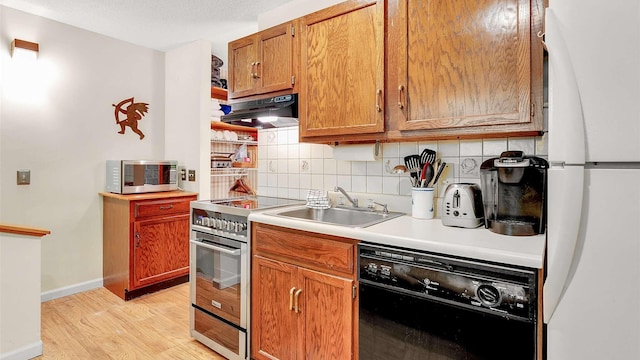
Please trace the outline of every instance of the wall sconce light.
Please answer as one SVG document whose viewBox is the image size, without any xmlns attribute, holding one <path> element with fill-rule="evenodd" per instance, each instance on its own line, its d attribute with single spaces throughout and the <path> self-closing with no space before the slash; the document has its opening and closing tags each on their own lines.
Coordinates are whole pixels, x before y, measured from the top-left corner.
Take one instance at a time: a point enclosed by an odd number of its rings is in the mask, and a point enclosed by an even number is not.
<svg viewBox="0 0 640 360">
<path fill-rule="evenodd" d="M 37 57 L 39 50 L 39 44 L 37 43 L 27 41 L 18 39 L 14 39 L 11 43 L 11 57 L 26 56 L 34 58 L 38 58 Z"/>
</svg>

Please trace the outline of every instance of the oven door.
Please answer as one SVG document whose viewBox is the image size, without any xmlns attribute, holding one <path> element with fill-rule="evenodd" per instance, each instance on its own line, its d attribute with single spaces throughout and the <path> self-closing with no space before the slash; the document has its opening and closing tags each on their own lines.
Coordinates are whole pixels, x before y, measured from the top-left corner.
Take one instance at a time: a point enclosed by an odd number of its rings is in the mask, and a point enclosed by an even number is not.
<svg viewBox="0 0 640 360">
<path fill-rule="evenodd" d="M 191 262 L 191 295 L 192 309 L 191 324 L 192 336 L 218 352 L 230 358 L 243 358 L 246 353 L 247 304 L 248 288 L 248 249 L 246 243 L 223 237 L 204 233 L 192 232 L 192 238 L 190 242 Z"/>
<path fill-rule="evenodd" d="M 194 281 L 192 303 L 206 311 L 211 313 L 241 328 L 246 330 L 246 314 L 241 311 L 246 305 L 246 298 L 245 294 L 247 279 L 246 267 L 247 251 L 247 244 L 239 241 L 204 233 L 197 235 L 197 239 L 191 239 L 192 256 L 191 261 L 192 273 Z"/>
</svg>

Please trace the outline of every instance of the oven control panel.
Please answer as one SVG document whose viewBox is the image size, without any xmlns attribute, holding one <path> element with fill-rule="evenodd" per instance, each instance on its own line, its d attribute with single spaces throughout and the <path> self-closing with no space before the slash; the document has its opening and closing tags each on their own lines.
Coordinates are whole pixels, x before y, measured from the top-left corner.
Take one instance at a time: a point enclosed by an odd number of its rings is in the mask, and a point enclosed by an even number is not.
<svg viewBox="0 0 640 360">
<path fill-rule="evenodd" d="M 241 236 L 247 236 L 247 231 L 248 225 L 246 216 L 237 215 L 199 209 L 192 209 L 191 219 L 192 223 L 191 223 L 194 230 L 203 230 L 202 228 L 214 231 L 214 233 L 226 233 Z"/>
</svg>

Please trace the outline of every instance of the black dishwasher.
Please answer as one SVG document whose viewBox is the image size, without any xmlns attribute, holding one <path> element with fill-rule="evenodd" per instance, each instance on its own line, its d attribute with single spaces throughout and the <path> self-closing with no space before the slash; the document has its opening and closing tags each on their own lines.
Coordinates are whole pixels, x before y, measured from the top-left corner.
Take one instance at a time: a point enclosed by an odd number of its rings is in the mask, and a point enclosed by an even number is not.
<svg viewBox="0 0 640 360">
<path fill-rule="evenodd" d="M 537 333 L 536 328 L 537 316 L 536 269 L 522 268 L 391 247 L 363 243 L 358 246 L 359 278 L 359 360 L 401 359 L 406 360 L 438 360 L 442 359 L 487 360 L 536 360 Z"/>
</svg>

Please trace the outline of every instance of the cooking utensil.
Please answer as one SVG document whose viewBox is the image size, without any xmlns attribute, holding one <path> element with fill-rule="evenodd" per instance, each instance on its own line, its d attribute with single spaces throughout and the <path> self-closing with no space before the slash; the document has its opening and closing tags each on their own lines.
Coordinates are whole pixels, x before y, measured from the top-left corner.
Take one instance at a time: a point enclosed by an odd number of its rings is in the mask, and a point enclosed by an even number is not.
<svg viewBox="0 0 640 360">
<path fill-rule="evenodd" d="M 425 148 L 422 152 L 421 151 L 420 158 L 421 164 L 427 163 L 434 164 L 436 159 L 436 152 L 433 150 Z"/>
<path fill-rule="evenodd" d="M 419 155 L 408 155 L 404 157 L 404 159 L 405 165 L 407 169 L 409 169 L 414 186 L 418 185 L 418 172 L 421 168 L 420 157 Z"/>
<path fill-rule="evenodd" d="M 435 176 L 431 181 L 428 186 L 429 187 L 433 187 L 437 182 L 439 178 L 447 164 L 446 162 L 442 161 L 442 162 L 438 168 L 437 172 Z"/>
<path fill-rule="evenodd" d="M 423 169 L 421 173 L 421 181 L 420 186 L 423 187 L 428 187 L 427 184 L 429 184 L 432 180 L 434 176 L 434 169 L 430 162 L 428 162 L 424 164 Z"/>
<path fill-rule="evenodd" d="M 427 184 L 427 187 L 433 187 L 433 186 L 435 183 L 435 174 L 437 174 L 441 166 L 442 161 L 441 159 L 437 159 L 433 165 L 434 172 L 434 176 L 431 179 Z"/>
</svg>

